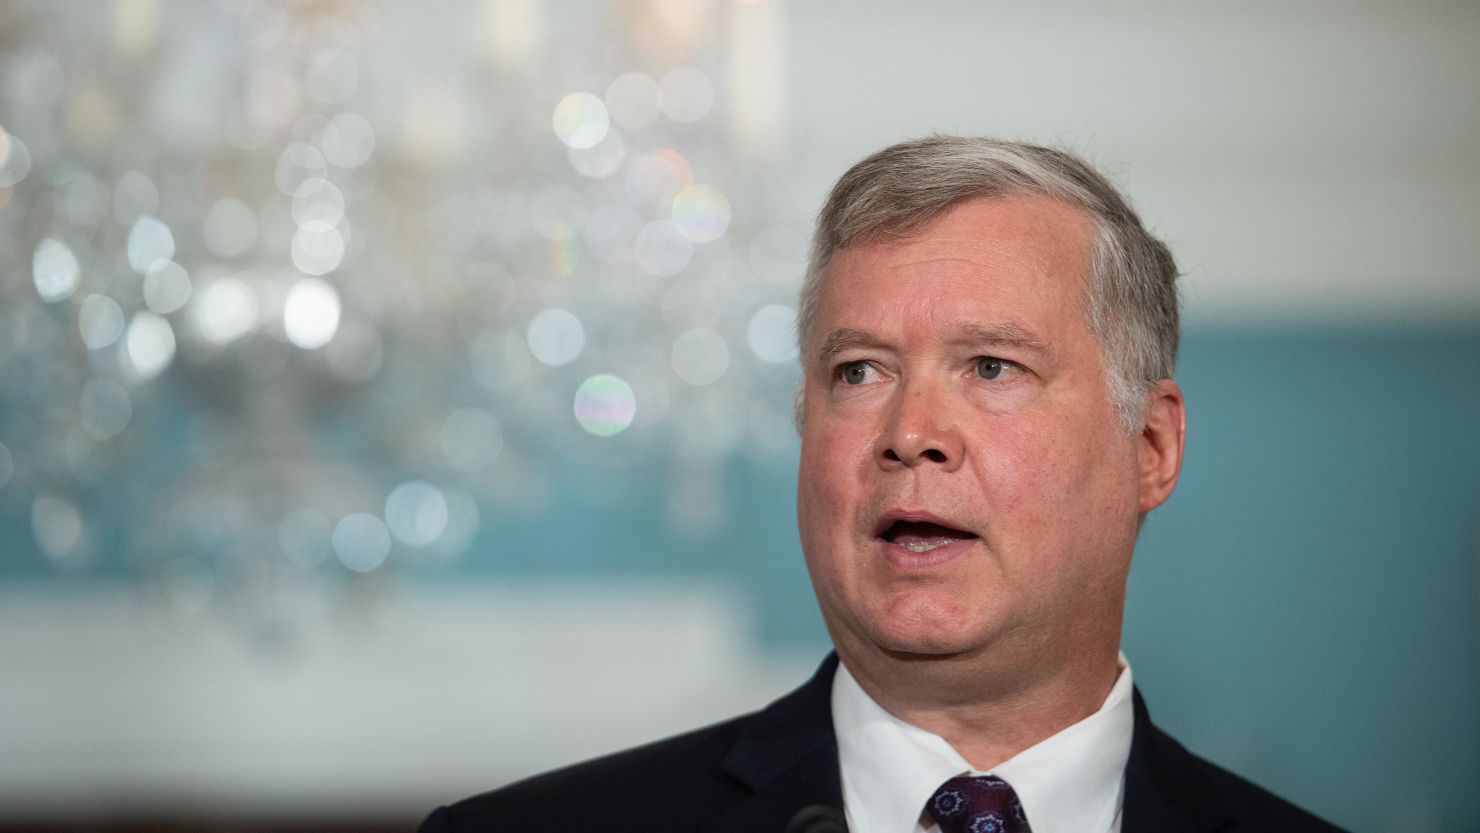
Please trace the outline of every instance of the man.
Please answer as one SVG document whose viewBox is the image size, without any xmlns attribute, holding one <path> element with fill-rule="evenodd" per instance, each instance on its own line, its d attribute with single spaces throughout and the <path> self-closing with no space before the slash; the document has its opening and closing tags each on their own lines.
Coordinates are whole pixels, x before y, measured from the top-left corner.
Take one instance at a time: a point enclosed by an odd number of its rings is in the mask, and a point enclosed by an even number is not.
<svg viewBox="0 0 1480 833">
<path fill-rule="evenodd" d="M 1110 184 L 1080 160 L 1056 150 L 985 139 L 934 137 L 892 146 L 855 165 L 836 185 L 820 215 L 799 309 L 798 331 L 804 374 L 797 407 L 802 443 L 797 512 L 803 551 L 836 653 L 805 686 L 756 714 L 533 779 L 436 811 L 422 831 L 766 831 L 838 829 L 825 807 L 841 808 L 853 833 L 1101 833 L 1153 831 L 1329 831 L 1335 828 L 1184 750 L 1150 723 L 1119 647 L 1126 579 L 1140 522 L 1169 497 L 1180 475 L 1185 430 L 1184 399 L 1171 376 L 1179 337 L 1174 261 Z"/>
</svg>

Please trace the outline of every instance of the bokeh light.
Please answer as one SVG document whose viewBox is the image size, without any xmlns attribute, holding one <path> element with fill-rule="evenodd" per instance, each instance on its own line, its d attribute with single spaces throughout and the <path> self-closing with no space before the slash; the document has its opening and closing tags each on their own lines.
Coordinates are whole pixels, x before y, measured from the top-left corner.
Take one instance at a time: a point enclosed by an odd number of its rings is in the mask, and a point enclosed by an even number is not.
<svg viewBox="0 0 1480 833">
<path fill-rule="evenodd" d="M 502 430 L 498 419 L 486 410 L 475 408 L 461 408 L 452 412 L 443 423 L 439 437 L 443 453 L 450 464 L 459 469 L 473 471 L 488 467 L 498 458 L 503 446 Z"/>
<path fill-rule="evenodd" d="M 175 241 L 170 228 L 156 217 L 145 214 L 134 221 L 128 238 L 127 247 L 128 261 L 134 271 L 141 274 L 146 273 L 157 261 L 172 259 L 175 254 Z"/>
<path fill-rule="evenodd" d="M 313 509 L 301 508 L 289 512 L 278 525 L 278 543 L 285 557 L 300 569 L 311 569 L 326 561 L 333 552 L 332 537 L 335 529 L 327 516 Z"/>
<path fill-rule="evenodd" d="M 706 74 L 694 67 L 677 67 L 664 74 L 659 85 L 662 111 L 670 120 L 689 125 L 702 119 L 710 112 L 714 102 L 714 91 L 712 83 Z"/>
<path fill-rule="evenodd" d="M 398 485 L 388 496 L 385 509 L 385 524 L 395 538 L 410 547 L 419 548 L 425 547 L 435 542 L 445 530 L 448 520 L 448 505 L 442 492 L 430 484 L 422 481 L 408 481 Z"/>
<path fill-rule="evenodd" d="M 554 130 L 561 141 L 569 147 L 580 149 L 594 147 L 605 138 L 610 127 L 610 120 L 605 104 L 596 96 L 586 92 L 576 92 L 565 96 L 555 108 L 553 119 Z"/>
<path fill-rule="evenodd" d="M 342 518 L 335 526 L 331 538 L 333 550 L 341 563 L 352 571 L 364 573 L 374 570 L 385 562 L 390 552 L 391 538 L 387 527 L 378 517 L 365 513 L 352 513 Z"/>
<path fill-rule="evenodd" d="M 724 194 L 715 187 L 707 185 L 691 185 L 679 192 L 673 200 L 672 217 L 680 232 L 691 241 L 698 243 L 711 242 L 721 237 L 728 228 L 731 218 L 730 204 Z"/>
<path fill-rule="evenodd" d="M 288 340 L 300 349 L 311 350 L 324 346 L 333 338 L 339 327 L 341 312 L 339 296 L 335 289 L 325 281 L 317 278 L 305 278 L 296 282 L 288 292 L 283 308 L 283 327 Z"/>
<path fill-rule="evenodd" d="M 190 307 L 190 316 L 197 333 L 209 343 L 219 346 L 227 344 L 251 332 L 258 324 L 258 305 L 256 296 L 251 287 L 236 277 L 222 277 L 208 284 L 196 296 Z"/>
<path fill-rule="evenodd" d="M 171 260 L 158 260 L 149 269 L 144 277 L 143 292 L 145 303 L 152 312 L 163 315 L 172 313 L 184 307 L 188 301 L 191 293 L 191 284 L 189 276 L 184 267 Z"/>
<path fill-rule="evenodd" d="M 78 324 L 83 343 L 90 349 L 96 350 L 111 346 L 122 336 L 125 325 L 125 317 L 122 309 L 118 303 L 108 296 L 93 294 L 84 299 L 78 310 Z"/>
<path fill-rule="evenodd" d="M 697 328 L 683 333 L 674 341 L 671 351 L 671 365 L 676 375 L 686 383 L 698 387 L 711 385 L 723 378 L 729 368 L 730 358 L 727 344 L 719 334 L 707 328 Z"/>
<path fill-rule="evenodd" d="M 343 113 L 334 117 L 324 129 L 321 140 L 323 155 L 328 162 L 339 168 L 350 169 L 358 167 L 369 161 L 375 148 L 375 132 L 370 123 L 363 117 L 355 113 Z"/>
<path fill-rule="evenodd" d="M 649 273 L 661 277 L 668 277 L 679 273 L 688 265 L 693 254 L 693 244 L 676 223 L 669 220 L 660 220 L 645 224 L 639 232 L 634 247 L 637 260 L 643 269 Z"/>
<path fill-rule="evenodd" d="M 621 127 L 632 130 L 644 128 L 653 123 L 661 113 L 659 84 L 652 78 L 641 72 L 631 72 L 619 76 L 610 83 L 606 92 L 605 102 L 611 117 Z"/>
<path fill-rule="evenodd" d="M 142 311 L 135 314 L 128 325 L 125 338 L 126 356 L 134 378 L 141 381 L 155 378 L 169 365 L 175 356 L 176 346 L 173 330 L 168 320 L 150 312 Z"/>
<path fill-rule="evenodd" d="M 79 412 L 83 428 L 94 440 L 101 441 L 106 440 L 120 433 L 127 425 L 132 414 L 132 404 L 128 391 L 114 380 L 103 377 L 94 377 L 85 384 L 82 390 L 79 403 Z"/>
<path fill-rule="evenodd" d="M 580 355 L 585 345 L 585 332 L 580 319 L 566 309 L 552 308 L 540 312 L 531 321 L 528 328 L 527 341 L 530 354 L 545 365 L 560 366 L 574 362 Z"/>
<path fill-rule="evenodd" d="M 77 287 L 80 268 L 77 258 L 70 248 L 58 240 L 48 237 L 38 244 L 33 255 L 33 282 L 43 302 L 53 303 L 69 297 Z"/>
<path fill-rule="evenodd" d="M 66 562 L 77 552 L 85 531 L 83 517 L 76 504 L 65 496 L 42 492 L 33 500 L 31 517 L 33 533 L 38 546 L 42 553 L 55 562 Z"/>
<path fill-rule="evenodd" d="M 789 305 L 771 304 L 758 309 L 750 318 L 747 328 L 747 343 L 754 354 L 763 361 L 774 365 L 789 362 L 799 357 L 795 327 L 795 312 Z"/>
<path fill-rule="evenodd" d="M 206 215 L 203 225 L 203 237 L 210 252 L 218 257 L 233 258 L 247 253 L 257 241 L 259 228 L 257 216 L 247 204 L 238 199 L 224 198 L 214 202 Z"/>
<path fill-rule="evenodd" d="M 632 387 L 622 378 L 608 374 L 600 374 L 589 378 L 582 382 L 575 393 L 573 410 L 576 420 L 585 431 L 596 436 L 611 437 L 625 430 L 631 425 L 636 414 L 636 399 Z"/>
</svg>

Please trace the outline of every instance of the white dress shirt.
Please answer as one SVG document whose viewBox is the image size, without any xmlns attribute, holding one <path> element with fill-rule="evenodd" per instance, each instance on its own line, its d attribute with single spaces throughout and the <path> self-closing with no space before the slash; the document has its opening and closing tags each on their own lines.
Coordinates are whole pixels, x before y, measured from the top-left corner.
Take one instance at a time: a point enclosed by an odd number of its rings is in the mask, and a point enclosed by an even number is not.
<svg viewBox="0 0 1480 833">
<path fill-rule="evenodd" d="M 1034 833 L 1120 833 L 1125 771 L 1133 732 L 1132 675 L 1124 656 L 1120 656 L 1120 675 L 1098 711 L 1007 760 L 988 773 L 976 770 L 940 736 L 902 721 L 882 708 L 863 689 L 840 662 L 832 687 L 833 722 L 839 748 L 844 808 L 850 833 L 938 833 L 939 828 L 924 810 L 929 797 L 949 778 L 964 775 L 996 775 L 1014 788 Z"/>
</svg>

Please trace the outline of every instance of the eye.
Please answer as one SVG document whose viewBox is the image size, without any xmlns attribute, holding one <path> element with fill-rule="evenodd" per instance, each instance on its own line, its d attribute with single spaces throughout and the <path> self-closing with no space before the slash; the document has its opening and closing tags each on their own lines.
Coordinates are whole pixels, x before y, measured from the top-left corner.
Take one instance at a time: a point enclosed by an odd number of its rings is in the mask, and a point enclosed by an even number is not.
<svg viewBox="0 0 1480 833">
<path fill-rule="evenodd" d="M 977 358 L 976 371 L 981 378 L 989 380 L 995 380 L 1001 377 L 1007 369 L 1008 362 L 998 358 L 987 356 Z"/>
<path fill-rule="evenodd" d="M 852 361 L 839 366 L 838 375 L 845 384 L 857 386 L 867 383 L 876 372 L 872 365 L 866 361 Z"/>
</svg>

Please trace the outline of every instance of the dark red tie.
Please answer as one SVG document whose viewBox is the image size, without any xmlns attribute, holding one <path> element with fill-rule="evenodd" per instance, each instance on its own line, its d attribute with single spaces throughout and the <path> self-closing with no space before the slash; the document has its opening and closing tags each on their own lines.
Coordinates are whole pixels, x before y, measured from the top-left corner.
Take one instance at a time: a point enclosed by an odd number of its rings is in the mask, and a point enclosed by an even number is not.
<svg viewBox="0 0 1480 833">
<path fill-rule="evenodd" d="M 1011 785 L 994 776 L 952 778 L 941 786 L 928 801 L 927 810 L 936 821 L 943 833 L 1032 833 L 1022 807 Z"/>
</svg>

